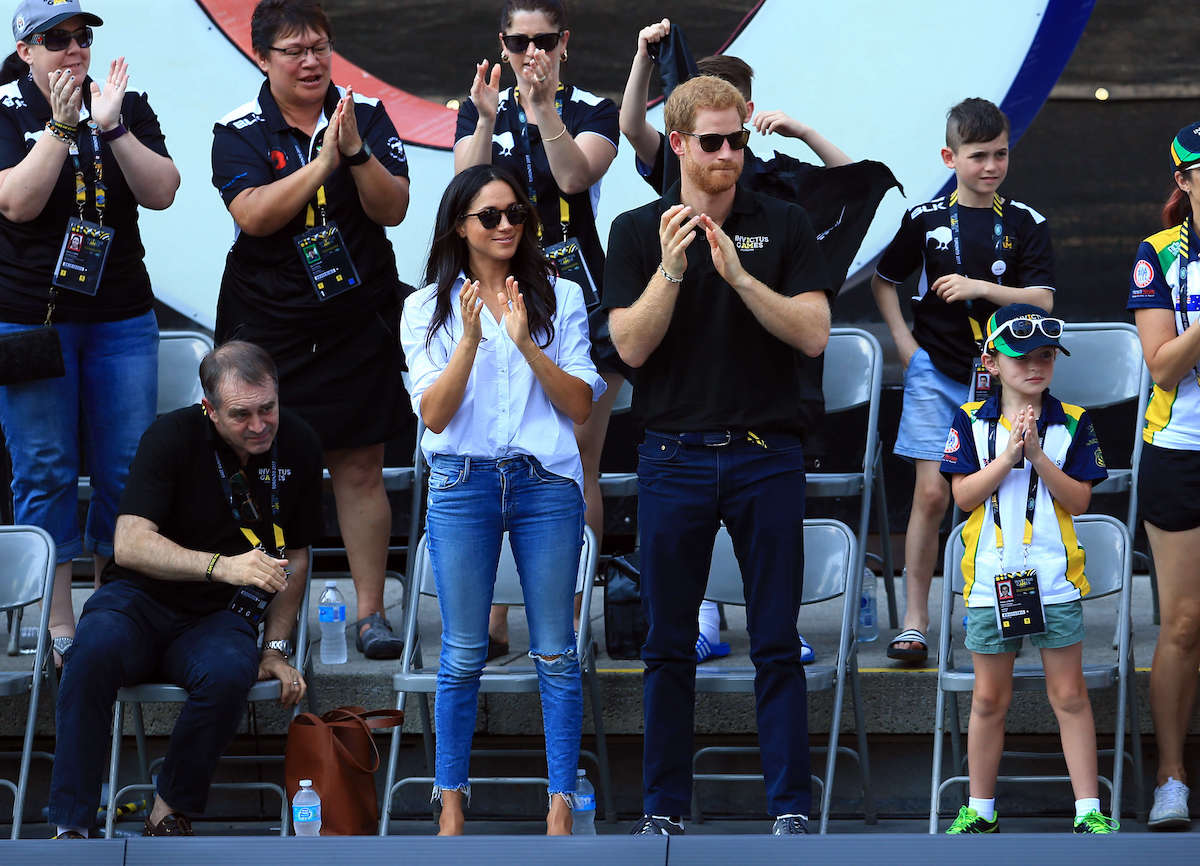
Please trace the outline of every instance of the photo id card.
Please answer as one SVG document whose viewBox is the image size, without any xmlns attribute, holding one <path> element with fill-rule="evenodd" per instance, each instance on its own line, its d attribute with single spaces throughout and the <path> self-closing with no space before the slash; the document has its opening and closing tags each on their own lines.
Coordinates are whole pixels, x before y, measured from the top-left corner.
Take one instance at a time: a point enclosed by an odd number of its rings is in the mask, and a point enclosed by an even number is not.
<svg viewBox="0 0 1200 866">
<path fill-rule="evenodd" d="M 1023 571 L 999 574 L 994 577 L 997 621 L 1002 637 L 1006 639 L 1044 633 L 1046 628 L 1044 611 L 1035 569 L 1028 569 Z"/>
<path fill-rule="evenodd" d="M 252 626 L 257 627 L 264 617 L 267 608 L 276 593 L 270 593 L 253 587 L 241 586 L 227 606 L 229 610 L 247 620 Z"/>
<path fill-rule="evenodd" d="M 980 363 L 976 363 L 973 376 L 973 401 L 983 401 L 987 400 L 990 394 L 992 381 L 991 375 L 986 368 Z"/>
<path fill-rule="evenodd" d="M 314 227 L 293 238 L 304 269 L 319 300 L 326 301 L 359 285 L 360 278 L 345 246 L 340 231 L 335 223 Z"/>
<path fill-rule="evenodd" d="M 61 249 L 51 280 L 55 287 L 92 296 L 97 294 L 103 272 L 115 233 L 113 228 L 71 216 L 68 222 Z"/>
</svg>

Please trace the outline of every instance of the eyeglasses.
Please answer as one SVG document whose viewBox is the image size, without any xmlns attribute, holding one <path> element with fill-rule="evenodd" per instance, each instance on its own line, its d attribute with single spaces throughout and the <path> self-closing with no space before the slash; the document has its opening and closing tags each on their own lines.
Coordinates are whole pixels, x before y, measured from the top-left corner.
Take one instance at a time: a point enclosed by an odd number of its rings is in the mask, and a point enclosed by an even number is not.
<svg viewBox="0 0 1200 866">
<path fill-rule="evenodd" d="M 42 45 L 47 51 L 58 52 L 68 49 L 73 38 L 81 50 L 90 47 L 93 41 L 93 29 L 89 26 L 85 26 L 77 30 L 71 31 L 59 29 L 54 29 L 41 33 L 32 34 L 26 41 L 32 45 Z"/>
<path fill-rule="evenodd" d="M 240 469 L 230 477 L 230 485 L 233 496 L 233 504 L 235 513 L 238 520 L 244 520 L 251 523 L 257 523 L 260 519 L 260 514 L 254 501 L 253 495 L 249 488 L 248 481 L 244 471 Z"/>
<path fill-rule="evenodd" d="M 1015 339 L 1026 339 L 1033 336 L 1036 330 L 1040 332 L 1049 339 L 1057 339 L 1062 335 L 1064 327 L 1064 320 L 1053 318 L 1024 316 L 1009 320 L 1000 325 L 988 335 L 986 343 L 990 344 L 1007 329 Z"/>
<path fill-rule="evenodd" d="M 723 142 L 727 142 L 732 150 L 736 151 L 745 148 L 748 143 L 750 132 L 744 128 L 735 132 L 726 134 L 714 133 L 697 134 L 690 132 L 678 131 L 683 135 L 687 135 L 697 139 L 703 152 L 715 153 L 720 150 Z"/>
<path fill-rule="evenodd" d="M 528 46 L 532 42 L 535 48 L 547 52 L 552 51 L 557 45 L 562 35 L 562 31 L 530 35 L 522 34 L 502 34 L 502 40 L 507 50 L 515 54 L 524 54 L 527 50 Z"/>
<path fill-rule="evenodd" d="M 530 214 L 526 206 L 515 201 L 502 210 L 490 206 L 484 208 L 477 212 L 463 214 L 462 220 L 472 216 L 477 217 L 484 229 L 492 230 L 499 225 L 502 215 L 507 218 L 510 225 L 515 227 L 524 223 Z"/>
<path fill-rule="evenodd" d="M 329 39 L 309 46 L 290 46 L 283 48 L 270 46 L 271 50 L 280 53 L 289 60 L 295 61 L 303 59 L 310 51 L 317 59 L 326 59 L 331 55 L 333 42 Z"/>
</svg>

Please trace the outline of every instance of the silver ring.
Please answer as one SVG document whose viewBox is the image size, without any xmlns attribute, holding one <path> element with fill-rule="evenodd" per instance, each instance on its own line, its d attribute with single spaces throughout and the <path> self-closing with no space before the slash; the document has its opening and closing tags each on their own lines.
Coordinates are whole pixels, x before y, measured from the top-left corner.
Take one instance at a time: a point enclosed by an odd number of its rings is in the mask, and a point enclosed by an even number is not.
<svg viewBox="0 0 1200 866">
<path fill-rule="evenodd" d="M 293 686 L 297 686 L 299 685 L 299 681 L 297 680 L 293 680 L 292 683 Z"/>
<path fill-rule="evenodd" d="M 541 83 L 545 81 L 547 77 L 543 76 L 536 78 L 537 83 Z"/>
</svg>

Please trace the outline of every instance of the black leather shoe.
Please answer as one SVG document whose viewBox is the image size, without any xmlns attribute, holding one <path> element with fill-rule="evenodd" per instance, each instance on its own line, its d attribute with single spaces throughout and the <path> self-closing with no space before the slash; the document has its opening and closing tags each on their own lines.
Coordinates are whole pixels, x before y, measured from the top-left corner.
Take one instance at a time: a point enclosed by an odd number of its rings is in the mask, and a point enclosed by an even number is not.
<svg viewBox="0 0 1200 866">
<path fill-rule="evenodd" d="M 401 658 L 404 646 L 403 639 L 394 634 L 389 622 L 381 612 L 375 612 L 355 623 L 357 649 L 367 658 L 379 660 Z M 361 628 L 364 624 L 368 625 L 366 629 Z"/>
<path fill-rule="evenodd" d="M 145 817 L 143 836 L 150 837 L 179 836 L 194 836 L 190 821 L 185 815 L 174 812 L 166 814 L 158 823 L 152 823 L 149 816 Z"/>
</svg>

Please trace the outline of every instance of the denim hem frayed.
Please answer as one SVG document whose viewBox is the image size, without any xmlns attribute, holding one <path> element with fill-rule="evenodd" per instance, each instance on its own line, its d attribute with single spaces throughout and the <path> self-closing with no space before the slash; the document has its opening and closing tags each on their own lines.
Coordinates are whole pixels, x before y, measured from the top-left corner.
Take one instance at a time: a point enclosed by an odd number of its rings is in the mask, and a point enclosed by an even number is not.
<svg viewBox="0 0 1200 866">
<path fill-rule="evenodd" d="M 457 791 L 464 794 L 469 808 L 471 795 L 471 786 L 469 783 L 461 786 L 444 786 L 435 784 L 432 789 L 430 802 L 442 803 L 442 793 L 444 790 L 449 791 Z"/>
</svg>

